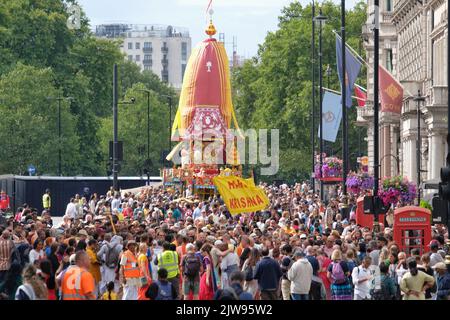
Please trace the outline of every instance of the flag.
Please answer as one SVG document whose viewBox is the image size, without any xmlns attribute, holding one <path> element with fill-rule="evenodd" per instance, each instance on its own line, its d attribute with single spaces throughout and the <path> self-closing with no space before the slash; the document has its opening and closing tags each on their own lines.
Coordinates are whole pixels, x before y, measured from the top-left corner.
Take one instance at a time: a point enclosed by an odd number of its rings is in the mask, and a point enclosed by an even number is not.
<svg viewBox="0 0 450 320">
<path fill-rule="evenodd" d="M 359 107 L 361 108 L 366 106 L 367 94 L 367 93 L 362 90 L 362 89 L 355 85 L 355 96 L 360 99 L 356 99 Z"/>
<path fill-rule="evenodd" d="M 329 92 L 325 92 L 323 100 L 323 112 L 322 116 L 323 128 L 323 139 L 330 142 L 335 142 L 339 129 L 342 117 L 342 108 L 341 103 L 342 99 L 341 95 L 339 95 Z M 319 130 L 318 136 L 320 139 L 320 125 Z"/>
<path fill-rule="evenodd" d="M 231 214 L 234 215 L 241 213 L 248 213 L 263 210 L 267 208 L 269 204 L 269 200 L 265 192 L 262 188 L 255 186 L 253 178 L 245 179 L 234 176 L 217 176 L 212 179 L 214 184 L 218 190 L 226 205 Z"/>
<path fill-rule="evenodd" d="M 212 5 L 212 1 L 214 0 L 209 0 L 209 3 L 206 10 L 206 13 L 208 13 Z"/>
<path fill-rule="evenodd" d="M 390 112 L 394 113 L 401 114 L 404 93 L 402 85 L 384 68 L 381 65 L 379 68 L 379 83 L 381 103 L 381 112 Z"/>
<path fill-rule="evenodd" d="M 351 53 L 346 46 L 346 68 L 345 83 L 346 101 L 345 103 L 348 108 L 352 107 L 352 94 L 354 85 L 357 79 L 362 65 L 360 61 Z M 341 85 L 341 90 L 343 86 L 342 83 L 343 83 L 342 78 L 342 41 L 338 35 L 336 35 L 336 46 L 337 66 L 339 78 Z"/>
</svg>

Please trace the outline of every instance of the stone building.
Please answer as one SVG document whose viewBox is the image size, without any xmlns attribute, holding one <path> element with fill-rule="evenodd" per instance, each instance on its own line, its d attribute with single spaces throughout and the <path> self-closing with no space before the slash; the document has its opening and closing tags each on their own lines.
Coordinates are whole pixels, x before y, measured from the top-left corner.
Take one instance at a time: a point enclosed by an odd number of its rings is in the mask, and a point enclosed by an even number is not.
<svg viewBox="0 0 450 320">
<path fill-rule="evenodd" d="M 447 66 L 447 0 L 425 0 L 421 1 L 405 0 L 381 0 L 379 11 L 380 33 L 380 63 L 404 86 L 404 97 L 401 115 L 380 112 L 380 176 L 385 177 L 401 174 L 413 181 L 417 181 L 417 150 L 420 145 L 421 163 L 421 181 L 439 181 L 440 168 L 445 165 L 445 159 L 447 152 L 446 136 L 447 132 Z M 365 108 L 358 110 L 358 125 L 367 126 L 370 167 L 373 168 L 373 70 L 369 67 L 368 74 L 368 100 Z M 362 33 L 369 66 L 373 65 L 374 48 L 373 35 L 374 11 L 373 0 L 368 0 L 368 19 Z M 418 142 L 417 109 L 420 103 L 421 131 L 421 141 Z M 419 90 L 426 101 L 419 103 L 413 100 Z"/>
<path fill-rule="evenodd" d="M 170 84 L 176 89 L 181 89 L 183 80 L 184 74 L 191 51 L 191 39 L 187 28 L 159 25 L 147 25 L 125 24 L 115 23 L 117 24 L 104 24 L 96 27 L 96 36 L 101 38 L 116 39 L 122 39 L 121 51 L 129 61 L 133 61 L 143 70 L 150 70 L 154 73 L 159 76 L 161 80 Z"/>
</svg>

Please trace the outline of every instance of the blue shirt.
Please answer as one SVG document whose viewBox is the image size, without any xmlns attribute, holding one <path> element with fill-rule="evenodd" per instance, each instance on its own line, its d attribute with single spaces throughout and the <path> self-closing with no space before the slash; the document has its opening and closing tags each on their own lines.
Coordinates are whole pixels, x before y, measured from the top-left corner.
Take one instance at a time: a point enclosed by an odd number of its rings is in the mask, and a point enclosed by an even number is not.
<svg viewBox="0 0 450 320">
<path fill-rule="evenodd" d="M 318 260 L 313 256 L 306 256 L 306 258 L 309 262 L 311 265 L 313 270 L 313 274 L 317 276 L 319 271 L 320 267 Z"/>
<path fill-rule="evenodd" d="M 201 217 L 201 210 L 198 206 L 193 212 L 193 218 L 194 220 L 199 217 Z"/>
<path fill-rule="evenodd" d="M 257 263 L 254 275 L 254 279 L 258 280 L 258 283 L 260 290 L 277 290 L 282 273 L 281 269 L 278 263 L 273 259 L 269 257 L 265 257 Z"/>
<path fill-rule="evenodd" d="M 438 276 L 437 281 L 437 300 L 444 300 L 446 296 L 450 296 L 450 276 L 449 272 L 447 272 L 442 276 Z"/>
</svg>

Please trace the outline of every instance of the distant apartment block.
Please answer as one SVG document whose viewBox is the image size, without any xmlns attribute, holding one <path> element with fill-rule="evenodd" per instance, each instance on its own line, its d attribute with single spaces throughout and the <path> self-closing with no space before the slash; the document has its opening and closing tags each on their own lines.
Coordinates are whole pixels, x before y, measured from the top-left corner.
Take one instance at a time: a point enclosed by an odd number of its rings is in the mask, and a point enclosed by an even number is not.
<svg viewBox="0 0 450 320">
<path fill-rule="evenodd" d="M 159 76 L 161 80 L 168 83 L 177 89 L 181 89 L 187 62 L 191 53 L 191 40 L 187 28 L 159 25 L 151 25 L 119 24 L 105 24 L 97 26 L 95 32 L 96 36 L 102 38 L 115 39 L 119 38 L 123 39 L 121 50 L 129 61 L 133 61 L 143 70 L 150 70 L 154 73 Z"/>
</svg>

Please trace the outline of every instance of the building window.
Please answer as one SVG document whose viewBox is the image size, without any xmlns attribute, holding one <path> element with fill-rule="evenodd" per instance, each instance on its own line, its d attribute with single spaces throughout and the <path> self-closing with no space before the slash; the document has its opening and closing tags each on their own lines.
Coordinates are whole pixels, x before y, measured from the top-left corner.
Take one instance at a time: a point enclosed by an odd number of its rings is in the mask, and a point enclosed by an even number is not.
<svg viewBox="0 0 450 320">
<path fill-rule="evenodd" d="M 151 66 L 149 65 L 144 65 L 144 70 L 151 70 Z"/>
<path fill-rule="evenodd" d="M 138 51 L 140 48 L 140 43 L 138 42 L 137 41 L 135 47 Z"/>
<path fill-rule="evenodd" d="M 151 55 L 145 55 L 144 57 L 144 61 L 148 61 L 151 60 Z"/>
<path fill-rule="evenodd" d="M 186 42 L 182 42 L 181 51 L 182 56 L 182 60 L 185 61 L 187 60 L 187 44 Z"/>
<path fill-rule="evenodd" d="M 186 64 L 182 64 L 182 79 L 183 81 L 186 69 Z"/>
<path fill-rule="evenodd" d="M 136 55 L 136 62 L 140 62 L 140 55 Z"/>
<path fill-rule="evenodd" d="M 144 42 L 144 48 L 152 48 L 152 43 L 150 42 Z"/>
<path fill-rule="evenodd" d="M 386 10 L 387 12 L 391 12 L 392 10 L 392 0 L 386 0 Z"/>
<path fill-rule="evenodd" d="M 386 52 L 386 69 L 390 72 L 394 71 L 393 70 L 393 54 L 392 49 L 387 49 Z"/>
<path fill-rule="evenodd" d="M 128 61 L 133 61 L 133 56 L 131 55 L 128 56 Z"/>
<path fill-rule="evenodd" d="M 133 43 L 129 42 L 131 43 L 128 43 L 128 49 L 131 50 L 133 49 Z"/>
</svg>

